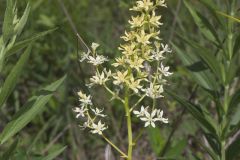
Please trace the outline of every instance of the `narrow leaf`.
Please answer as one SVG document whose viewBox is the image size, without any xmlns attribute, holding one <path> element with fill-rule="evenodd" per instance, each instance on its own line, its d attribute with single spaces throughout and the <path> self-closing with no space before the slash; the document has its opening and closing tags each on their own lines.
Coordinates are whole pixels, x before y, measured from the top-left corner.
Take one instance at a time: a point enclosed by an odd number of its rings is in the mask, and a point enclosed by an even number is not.
<svg viewBox="0 0 240 160">
<path fill-rule="evenodd" d="M 16 25 L 14 29 L 14 32 L 18 35 L 20 35 L 26 23 L 30 12 L 30 8 L 31 8 L 29 3 L 28 3 L 24 11 L 23 15 L 19 21 Z"/>
<path fill-rule="evenodd" d="M 21 56 L 17 63 L 13 68 L 10 73 L 7 77 L 4 83 L 0 93 L 0 108 L 1 108 L 11 93 L 15 87 L 18 80 L 22 72 L 24 67 L 27 63 L 26 62 L 28 61 L 31 49 L 31 46 L 29 46 Z"/>
<path fill-rule="evenodd" d="M 212 76 L 212 74 L 208 71 L 210 70 L 204 70 L 206 71 L 193 72 L 189 72 L 189 73 L 196 82 L 197 83 L 204 88 L 208 89 L 209 90 L 216 90 L 217 86 L 216 87 L 216 82 Z M 183 63 L 188 69 L 188 66 L 190 66 L 196 63 L 197 62 L 199 62 L 199 60 L 194 54 L 190 54 L 181 50 L 181 49 L 174 44 L 172 42 L 172 45 L 176 53 Z"/>
<path fill-rule="evenodd" d="M 6 45 L 7 42 L 13 34 L 14 26 L 13 27 L 14 12 L 14 8 L 13 1 L 11 0 L 7 0 L 7 6 L 5 12 L 3 26 L 2 30 L 3 34 L 3 40 Z"/>
<path fill-rule="evenodd" d="M 184 1 L 185 6 L 188 8 L 188 9 L 194 20 L 194 21 L 199 28 L 200 30 L 206 38 L 207 38 L 211 41 L 215 43 L 217 41 L 219 42 L 217 35 L 215 32 L 214 28 L 213 28 L 206 18 L 203 17 L 200 13 L 195 10 L 193 6 L 192 6 L 185 0 Z M 202 16 L 199 16 L 200 15 Z"/>
<path fill-rule="evenodd" d="M 209 67 L 215 74 L 219 79 L 223 81 L 224 77 L 224 75 L 222 75 L 221 68 L 219 65 L 219 63 L 214 55 L 206 48 L 201 46 L 197 43 L 196 42 L 187 40 L 188 39 L 181 35 L 177 35 L 179 36 L 179 38 L 192 47 L 195 48 L 196 51 L 194 52 L 197 56 L 201 57 L 205 64 L 206 63 Z"/>
<path fill-rule="evenodd" d="M 189 111 L 190 115 L 191 113 L 193 117 L 200 123 L 202 128 L 215 135 L 216 135 L 216 130 L 214 126 L 211 122 L 211 121 L 208 120 L 208 117 L 206 117 L 205 113 L 202 111 L 200 107 L 195 105 L 180 97 L 174 93 L 168 90 L 166 90 L 166 93 L 178 102 L 185 108 Z"/>
<path fill-rule="evenodd" d="M 48 30 L 47 31 L 41 32 L 35 35 L 34 36 L 24 40 L 16 43 L 13 47 L 8 50 L 6 56 L 10 56 L 24 48 L 30 44 L 28 43 L 30 43 L 41 38 L 42 37 L 56 30 L 56 28 Z"/>
<path fill-rule="evenodd" d="M 237 22 L 240 23 L 240 18 L 237 18 L 229 15 L 225 13 L 220 11 L 217 11 L 215 12 L 225 17 Z"/>
<path fill-rule="evenodd" d="M 234 158 L 237 158 L 238 160 L 239 156 L 238 158 L 236 157 L 240 155 L 239 149 L 240 147 L 240 138 L 238 138 L 227 148 L 226 153 L 227 160 L 234 160 Z"/>
<path fill-rule="evenodd" d="M 5 142 L 10 138 L 20 131 L 23 128 L 33 119 L 35 118 L 37 114 L 41 113 L 44 109 L 44 107 L 50 99 L 52 96 L 54 92 L 63 82 L 65 80 L 66 76 L 64 76 L 64 77 L 58 80 L 46 87 L 42 90 L 40 90 L 40 92 L 38 95 L 31 98 L 30 99 L 20 110 L 6 126 L 0 136 L 0 144 L 4 143 Z"/>
<path fill-rule="evenodd" d="M 42 160 L 51 160 L 56 159 L 56 157 L 62 153 L 66 148 L 66 146 L 62 148 L 55 151 L 51 153 L 46 157 L 41 159 Z"/>
</svg>

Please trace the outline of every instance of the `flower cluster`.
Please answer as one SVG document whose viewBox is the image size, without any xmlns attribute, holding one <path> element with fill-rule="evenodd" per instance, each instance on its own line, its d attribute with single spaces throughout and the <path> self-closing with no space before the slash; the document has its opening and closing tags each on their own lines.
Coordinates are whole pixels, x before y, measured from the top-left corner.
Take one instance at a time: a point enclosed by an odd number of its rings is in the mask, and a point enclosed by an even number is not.
<svg viewBox="0 0 240 160">
<path fill-rule="evenodd" d="M 166 55 L 172 52 L 167 44 L 163 44 L 159 36 L 160 32 L 160 26 L 164 24 L 161 21 L 161 16 L 156 14 L 156 9 L 161 6 L 166 8 L 165 0 L 138 0 L 135 6 L 129 10 L 136 12 L 136 16 L 132 16 L 130 21 L 128 21 L 130 25 L 130 30 L 125 32 L 125 33 L 121 38 L 123 39 L 124 43 L 119 46 L 119 50 L 122 54 L 118 57 L 117 56 L 112 64 L 112 69 L 108 70 L 101 65 L 105 62 L 109 60 L 102 55 L 97 54 L 97 50 L 100 44 L 92 43 L 91 48 L 87 53 L 83 53 L 81 62 L 85 61 L 94 66 L 95 74 L 90 78 L 88 87 L 92 87 L 96 85 L 99 85 L 103 87 L 112 95 L 113 99 L 118 99 L 124 104 L 128 103 L 134 108 L 130 108 L 130 113 L 146 96 L 153 100 L 151 112 L 148 112 L 150 107 L 141 107 L 141 111 L 134 110 L 133 112 L 141 121 L 145 122 L 145 127 L 150 126 L 155 127 L 155 122 L 160 121 L 158 122 L 168 123 L 168 119 L 162 117 L 163 115 L 163 111 L 155 108 L 156 106 L 156 99 L 163 97 L 164 90 L 164 86 L 167 82 L 166 78 L 172 74 L 169 70 L 169 66 L 165 66 L 165 62 L 164 62 Z M 77 113 L 77 118 L 82 117 L 87 119 L 82 127 L 86 128 L 90 128 L 92 133 L 102 134 L 102 131 L 107 128 L 102 121 L 97 119 L 106 117 L 99 108 L 92 109 L 91 96 L 84 95 L 80 90 L 79 94 L 81 105 L 73 110 Z M 135 95 L 134 101 L 130 96 Z M 127 95 L 128 97 L 129 95 L 127 103 L 125 100 Z M 124 92 L 119 91 L 124 89 Z M 135 102 L 137 95 L 138 99 Z M 115 91 L 117 88 L 118 92 Z"/>
<path fill-rule="evenodd" d="M 113 75 L 115 85 L 121 85 L 126 86 L 130 89 L 135 93 L 139 95 L 140 99 L 145 96 L 150 97 L 154 101 L 158 98 L 163 97 L 164 90 L 163 86 L 167 82 L 165 78 L 173 74 L 169 71 L 169 67 L 164 65 L 165 55 L 172 52 L 168 45 L 163 44 L 159 36 L 160 32 L 160 27 L 163 23 L 161 21 L 161 16 L 156 15 L 156 10 L 159 6 L 166 7 L 165 0 L 155 0 L 155 3 L 151 0 L 139 0 L 134 7 L 129 10 L 136 11 L 137 15 L 132 17 L 129 21 L 130 27 L 130 31 L 125 31 L 125 34 L 121 37 L 125 43 L 120 45 L 119 49 L 122 53 L 121 56 L 116 58 L 116 62 L 112 64 L 116 69 L 116 71 Z M 167 120 L 162 118 L 163 111 L 157 110 L 154 105 L 153 105 L 151 114 L 146 111 L 140 113 L 145 113 L 141 116 L 138 115 L 142 121 L 146 122 L 144 126 L 152 125 L 150 126 L 155 126 L 154 121 L 160 121 L 165 123 L 169 122 Z"/>
<path fill-rule="evenodd" d="M 80 103 L 80 107 L 76 107 L 72 110 L 76 113 L 76 118 L 81 118 L 85 119 L 85 121 L 81 127 L 84 129 L 87 128 L 89 128 L 91 133 L 96 134 L 96 133 L 100 135 L 101 135 L 104 130 L 108 128 L 107 127 L 104 123 L 103 124 L 101 118 L 103 118 L 107 116 L 101 112 L 103 112 L 103 109 L 96 108 L 98 107 L 93 108 L 92 98 L 89 94 L 88 96 L 80 91 L 78 93 Z M 101 120 L 98 120 L 99 119 Z"/>
</svg>

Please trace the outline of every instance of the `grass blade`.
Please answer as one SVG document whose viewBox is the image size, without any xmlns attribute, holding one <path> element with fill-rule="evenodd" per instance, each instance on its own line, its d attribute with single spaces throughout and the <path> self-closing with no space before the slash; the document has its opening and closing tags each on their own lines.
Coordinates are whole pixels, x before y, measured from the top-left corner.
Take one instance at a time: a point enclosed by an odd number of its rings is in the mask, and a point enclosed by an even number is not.
<svg viewBox="0 0 240 160">
<path fill-rule="evenodd" d="M 28 43 L 30 43 L 41 38 L 42 37 L 56 30 L 56 28 L 48 30 L 47 31 L 41 32 L 35 35 L 34 36 L 19 42 L 18 42 L 11 48 L 7 51 L 6 56 L 10 56 L 24 48 L 30 44 Z"/>
<path fill-rule="evenodd" d="M 21 56 L 17 63 L 13 68 L 10 73 L 7 77 L 4 83 L 0 93 L 0 108 L 1 108 L 11 93 L 15 87 L 18 80 L 20 76 L 23 71 L 24 66 L 28 63 L 25 63 L 28 61 L 31 49 L 31 46 L 29 46 Z"/>
<path fill-rule="evenodd" d="M 38 96 L 35 96 L 31 98 L 13 118 L 6 126 L 0 136 L 0 144 L 2 144 L 17 133 L 28 124 L 31 120 L 35 118 L 37 114 L 41 113 L 43 111 L 44 107 L 50 99 L 52 96 L 54 92 L 63 82 L 65 80 L 66 76 L 64 76 L 64 77 L 58 80 L 46 87 L 38 93 Z"/>
</svg>

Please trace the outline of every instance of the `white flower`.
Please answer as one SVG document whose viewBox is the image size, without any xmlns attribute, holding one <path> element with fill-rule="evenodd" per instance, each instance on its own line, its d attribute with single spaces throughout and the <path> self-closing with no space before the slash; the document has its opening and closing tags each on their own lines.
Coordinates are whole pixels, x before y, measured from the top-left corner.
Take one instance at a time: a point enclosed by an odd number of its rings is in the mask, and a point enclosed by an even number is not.
<svg viewBox="0 0 240 160">
<path fill-rule="evenodd" d="M 136 93 L 138 93 L 139 89 L 142 89 L 142 86 L 140 84 L 142 80 L 141 79 L 135 80 L 134 80 L 133 76 L 131 76 L 130 81 L 128 83 L 129 88 L 130 88 Z"/>
<path fill-rule="evenodd" d="M 155 118 L 154 118 L 157 112 L 157 111 L 155 108 L 151 113 L 151 114 L 147 112 L 145 112 L 145 115 L 141 118 L 139 118 L 143 121 L 145 121 L 145 126 L 143 127 L 146 127 L 150 125 L 154 128 L 155 128 L 156 124 L 155 126 L 155 122 L 158 120 Z"/>
<path fill-rule="evenodd" d="M 164 7 L 167 7 L 167 4 L 166 6 L 165 0 L 157 0 L 156 3 L 156 5 Z"/>
<path fill-rule="evenodd" d="M 145 89 L 142 89 L 142 91 L 144 91 L 148 97 L 154 98 L 158 98 L 163 97 L 162 92 L 163 94 L 163 86 L 161 85 L 157 85 L 153 83 L 150 83 L 150 87 Z"/>
<path fill-rule="evenodd" d="M 78 113 L 76 116 L 76 118 L 83 117 L 85 117 L 85 113 L 88 109 L 84 106 L 80 107 L 82 108 L 76 107 L 72 110 L 77 113 Z"/>
<path fill-rule="evenodd" d="M 82 62 L 87 59 L 88 59 L 90 52 L 89 50 L 87 53 L 85 52 L 82 53 L 81 57 L 80 62 Z"/>
<path fill-rule="evenodd" d="M 163 118 L 163 109 L 162 112 L 159 108 L 157 111 L 157 119 L 156 117 L 157 121 L 160 121 L 164 123 L 168 123 L 168 118 Z"/>
<path fill-rule="evenodd" d="M 80 91 L 77 93 L 79 97 L 79 101 L 83 104 L 80 105 L 84 106 L 88 105 L 92 105 L 91 97 L 89 94 L 88 96 L 85 94 L 81 92 L 83 91 Z"/>
<path fill-rule="evenodd" d="M 169 44 L 163 45 L 165 44 L 161 44 L 162 48 L 163 48 L 162 52 L 166 53 L 164 52 L 171 53 L 172 51 L 168 45 Z"/>
<path fill-rule="evenodd" d="M 144 19 L 144 14 L 143 14 L 140 16 L 133 17 L 132 15 L 132 20 L 130 20 L 128 21 L 131 26 L 131 28 L 138 27 L 139 27 L 143 26 L 145 22 Z"/>
<path fill-rule="evenodd" d="M 96 57 L 90 56 L 88 56 L 88 63 L 90 63 L 96 66 L 101 64 L 105 62 L 106 61 L 107 61 L 109 60 L 105 57 L 101 55 L 96 55 Z"/>
<path fill-rule="evenodd" d="M 88 127 L 90 127 L 90 122 L 91 124 L 90 119 L 89 117 L 88 120 L 85 122 L 84 122 L 82 126 L 80 125 L 78 126 L 84 130 L 85 129 Z"/>
<path fill-rule="evenodd" d="M 144 116 L 147 111 L 149 106 L 148 105 L 145 109 L 144 106 L 141 106 L 141 110 L 140 111 L 134 110 L 133 112 L 137 117 L 141 117 Z"/>
<path fill-rule="evenodd" d="M 112 77 L 115 79 L 113 82 L 115 85 L 118 85 L 123 83 L 126 82 L 127 78 L 128 71 L 126 71 L 123 73 L 119 71 L 117 71 L 116 75 Z"/>
<path fill-rule="evenodd" d="M 105 77 L 105 75 L 103 71 L 100 75 L 97 71 L 94 77 L 93 75 L 92 79 L 91 77 L 90 80 L 92 83 L 90 83 L 90 87 L 91 86 L 95 84 L 103 85 L 108 79 L 108 77 Z"/>
<path fill-rule="evenodd" d="M 96 107 L 95 109 L 91 108 L 92 112 L 94 112 L 94 113 L 96 116 L 105 117 L 107 116 L 103 114 L 101 114 L 104 110 L 103 108 L 102 110 Z"/>
<path fill-rule="evenodd" d="M 93 123 L 92 126 L 92 128 L 91 133 L 96 134 L 96 133 L 100 135 L 102 135 L 102 132 L 108 128 L 104 126 L 106 125 L 103 123 L 102 125 L 101 119 L 98 123 L 98 124 Z"/>
<path fill-rule="evenodd" d="M 172 73 L 167 71 L 169 70 L 169 69 L 168 65 L 166 68 L 161 62 L 161 65 L 158 69 L 163 75 L 167 77 L 168 76 L 172 75 Z"/>
<path fill-rule="evenodd" d="M 100 45 L 96 43 L 92 43 L 91 48 L 94 50 L 92 51 L 96 51 L 96 50 Z"/>
<path fill-rule="evenodd" d="M 153 7 L 153 2 L 150 1 L 152 0 L 141 0 L 140 2 L 140 0 L 136 2 L 137 4 L 137 6 L 135 6 L 129 10 L 140 11 L 144 10 L 147 11 Z"/>
</svg>

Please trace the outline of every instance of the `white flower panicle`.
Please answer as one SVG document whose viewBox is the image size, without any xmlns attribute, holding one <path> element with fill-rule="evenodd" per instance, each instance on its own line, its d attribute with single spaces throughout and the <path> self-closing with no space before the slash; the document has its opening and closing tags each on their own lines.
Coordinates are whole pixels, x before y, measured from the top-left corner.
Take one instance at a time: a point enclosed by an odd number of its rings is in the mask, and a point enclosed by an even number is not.
<svg viewBox="0 0 240 160">
<path fill-rule="evenodd" d="M 155 108 L 156 99 L 164 97 L 164 86 L 167 82 L 167 77 L 173 74 L 169 71 L 170 67 L 165 65 L 166 56 L 172 52 L 168 45 L 163 43 L 160 37 L 160 28 L 163 24 L 161 21 L 161 15 L 157 15 L 158 12 L 156 11 L 158 7 L 167 7 L 165 1 L 166 0 L 138 0 L 135 5 L 129 10 L 136 12 L 136 15 L 131 17 L 132 18 L 128 21 L 130 25 L 130 30 L 125 32 L 122 38 L 123 42 L 118 48 L 121 53 L 119 57 L 116 57 L 112 64 L 112 68 L 108 71 L 102 66 L 104 62 L 108 61 L 107 57 L 98 54 L 99 43 L 92 43 L 91 48 L 87 53 L 83 53 L 81 62 L 85 61 L 88 63 L 93 65 L 95 73 L 90 79 L 89 88 L 95 85 L 99 85 L 103 87 L 112 95 L 112 99 L 117 99 L 124 103 L 126 99 L 124 99 L 122 93 L 127 93 L 120 90 L 124 90 L 128 92 L 128 98 L 129 104 L 135 103 L 134 108 L 138 106 L 139 103 L 147 97 L 153 100 L 152 107 L 148 106 L 148 107 L 141 106 L 141 111 L 130 109 L 141 121 L 145 122 L 145 127 L 149 126 L 156 127 L 155 123 L 158 122 L 168 123 L 168 119 L 163 117 L 163 111 L 159 109 Z M 81 127 L 84 128 L 89 128 L 91 133 L 101 135 L 103 131 L 107 129 L 107 127 L 102 119 L 107 116 L 103 112 L 104 110 L 93 106 L 92 97 L 83 93 L 78 91 L 80 106 L 72 110 L 76 113 L 76 118 L 81 118 L 86 120 Z M 118 92 L 114 91 L 117 89 L 121 91 Z M 130 97 L 136 95 L 134 99 Z M 135 104 L 136 97 L 138 97 L 137 101 Z"/>
</svg>

